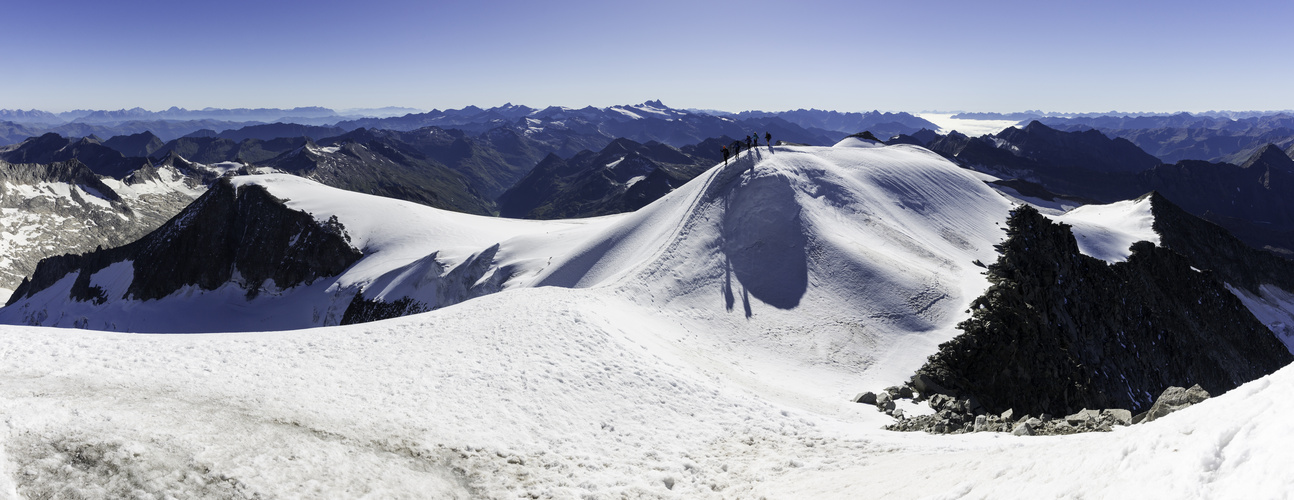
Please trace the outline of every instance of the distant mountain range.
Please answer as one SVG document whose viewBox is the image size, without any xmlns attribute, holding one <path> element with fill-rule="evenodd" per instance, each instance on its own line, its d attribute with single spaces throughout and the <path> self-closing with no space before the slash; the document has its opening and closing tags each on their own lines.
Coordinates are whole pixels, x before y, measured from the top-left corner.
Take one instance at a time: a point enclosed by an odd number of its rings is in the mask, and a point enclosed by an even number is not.
<svg viewBox="0 0 1294 500">
<path fill-rule="evenodd" d="M 242 122 L 259 121 L 263 122 L 290 121 L 301 123 L 330 119 L 334 122 L 343 119 L 364 116 L 393 116 L 419 111 L 412 108 L 393 107 L 370 109 L 353 109 L 340 112 L 325 107 L 299 107 L 287 109 L 275 108 L 208 108 L 193 110 L 175 107 L 160 111 L 151 111 L 136 107 L 131 109 L 111 110 L 76 110 L 58 113 L 53 113 L 37 110 L 0 110 L 0 120 L 21 123 L 59 124 L 75 122 L 89 124 L 117 124 L 125 122 L 167 120 L 179 121 L 212 120 Z"/>
<path fill-rule="evenodd" d="M 1294 113 L 1284 113 L 1256 116 L 1245 116 L 1234 118 L 1179 113 L 1165 116 L 1107 116 L 1064 118 L 1058 117 L 1039 118 L 1040 122 L 1059 130 L 1072 131 L 1095 129 L 1110 137 L 1125 138 L 1168 164 L 1184 160 L 1226 161 L 1239 164 L 1259 149 L 1271 143 L 1294 154 Z"/>
<path fill-rule="evenodd" d="M 249 138 L 269 139 L 288 136 L 287 125 L 297 125 L 291 135 L 310 137 L 315 140 L 361 128 L 409 131 L 427 127 L 451 128 L 478 133 L 505 125 L 514 129 L 567 130 L 583 134 L 600 134 L 612 139 L 622 137 L 641 142 L 657 141 L 677 147 L 724 135 L 735 137 L 770 132 L 779 140 L 809 144 L 829 144 L 848 134 L 869 130 L 883 137 L 936 127 L 931 123 L 907 113 L 842 113 L 833 111 L 803 110 L 730 114 L 673 109 L 658 101 L 648 101 L 641 104 L 578 108 L 551 107 L 540 109 L 510 104 L 487 109 L 474 106 L 425 112 L 404 108 L 386 108 L 371 110 L 345 110 L 350 116 L 327 108 L 257 109 L 215 109 L 191 110 L 176 108 L 160 111 L 136 109 L 109 111 L 79 110 L 56 114 L 37 110 L 0 110 L 0 143 L 14 143 L 52 131 L 67 137 L 132 135 L 148 131 L 165 141 L 189 135 L 216 136 L 239 140 Z"/>
<path fill-rule="evenodd" d="M 499 198 L 500 214 L 506 217 L 540 219 L 576 218 L 633 211 L 657 199 L 690 180 L 719 161 L 714 152 L 733 140 L 723 137 L 680 149 L 656 142 L 642 144 L 629 139 L 617 139 L 597 153 L 586 150 L 566 159 L 551 153 Z"/>
<path fill-rule="evenodd" d="M 1171 164 L 1161 162 L 1126 139 L 1109 137 L 1093 129 L 1065 132 L 1035 121 L 1022 128 L 1009 128 L 996 135 L 976 138 L 953 134 L 924 141 L 908 137 L 897 138 L 895 142 L 915 141 L 967 167 L 1007 179 L 1015 179 L 1038 184 L 1053 193 L 1102 202 L 1110 202 L 1135 197 L 1150 191 L 1156 191 L 1189 212 L 1224 227 L 1250 245 L 1290 253 L 1294 249 L 1294 160 L 1277 144 L 1265 144 L 1240 162 L 1181 160 Z"/>
</svg>

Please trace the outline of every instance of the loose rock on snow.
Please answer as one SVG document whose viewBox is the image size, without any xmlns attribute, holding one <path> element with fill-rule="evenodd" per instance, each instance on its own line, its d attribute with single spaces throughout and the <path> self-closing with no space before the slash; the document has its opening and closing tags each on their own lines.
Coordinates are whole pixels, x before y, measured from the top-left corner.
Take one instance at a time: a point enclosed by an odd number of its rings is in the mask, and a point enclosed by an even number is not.
<svg viewBox="0 0 1294 500">
<path fill-rule="evenodd" d="M 878 395 L 870 392 L 864 393 L 855 398 L 856 403 L 868 400 L 881 411 L 895 417 L 896 422 L 886 427 L 890 431 L 923 431 L 939 434 L 956 434 L 978 432 L 1009 432 L 1017 436 L 1036 435 L 1063 435 L 1087 432 L 1109 432 L 1116 426 L 1127 426 L 1142 422 L 1147 422 L 1207 399 L 1210 395 L 1197 385 L 1189 389 L 1174 387 L 1167 388 L 1148 412 L 1135 416 L 1127 409 L 1084 409 L 1059 419 L 1045 413 L 1038 416 L 1024 415 L 1016 418 L 1013 408 L 998 414 L 988 413 L 971 398 L 963 398 L 937 393 L 927 397 L 923 394 L 913 393 L 909 385 L 903 393 L 915 395 L 917 401 L 923 400 L 937 413 L 907 418 L 901 410 L 894 409 L 896 399 L 912 399 L 893 396 L 901 392 L 899 388 L 890 388 Z"/>
</svg>

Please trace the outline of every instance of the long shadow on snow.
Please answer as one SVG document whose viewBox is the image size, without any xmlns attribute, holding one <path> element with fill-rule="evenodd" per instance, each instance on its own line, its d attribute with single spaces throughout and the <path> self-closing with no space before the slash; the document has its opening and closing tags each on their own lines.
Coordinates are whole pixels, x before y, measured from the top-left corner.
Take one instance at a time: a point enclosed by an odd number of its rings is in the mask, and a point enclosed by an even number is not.
<svg viewBox="0 0 1294 500">
<path fill-rule="evenodd" d="M 798 306 L 807 289 L 807 239 L 800 216 L 801 208 L 795 198 L 795 192 L 786 178 L 778 175 L 756 177 L 731 192 L 723 220 L 723 239 L 722 250 L 726 258 L 726 267 L 744 288 L 743 299 L 747 316 L 751 314 L 747 293 L 767 304 L 782 309 L 790 309 Z M 727 308 L 731 310 L 734 303 L 730 278 L 725 280 L 724 296 Z"/>
<path fill-rule="evenodd" d="M 758 177 L 740 185 L 741 179 L 749 175 L 764 153 L 756 147 L 726 164 L 701 195 L 702 200 L 712 199 L 725 191 L 726 208 L 723 221 L 721 251 L 725 254 L 726 276 L 723 291 L 727 309 L 732 311 L 735 301 L 731 280 L 734 275 L 742 286 L 742 299 L 746 317 L 752 317 L 752 311 L 749 299 L 751 295 L 772 306 L 783 309 L 796 308 L 807 289 L 807 241 L 799 215 L 800 209 L 789 181 L 781 176 Z M 601 262 L 607 253 L 618 246 L 628 234 L 617 232 L 564 264 L 538 285 L 543 286 L 575 287 Z"/>
</svg>

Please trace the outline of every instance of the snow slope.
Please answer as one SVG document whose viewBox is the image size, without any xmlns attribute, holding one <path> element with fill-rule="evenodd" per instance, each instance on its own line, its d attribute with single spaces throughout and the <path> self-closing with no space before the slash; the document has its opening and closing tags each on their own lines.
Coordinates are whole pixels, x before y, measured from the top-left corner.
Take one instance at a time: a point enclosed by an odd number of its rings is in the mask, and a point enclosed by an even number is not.
<svg viewBox="0 0 1294 500">
<path fill-rule="evenodd" d="M 1160 245 L 1160 237 L 1153 229 L 1154 217 L 1151 211 L 1151 201 L 1149 197 L 1135 200 L 1127 200 L 1104 205 L 1086 205 L 1075 208 L 1061 215 L 1052 217 L 1056 221 L 1071 225 L 1080 251 L 1087 255 L 1113 263 L 1126 261 L 1130 254 L 1130 246 L 1137 241 L 1146 241 Z"/>
<path fill-rule="evenodd" d="M 704 347 L 704 362 L 725 367 L 771 353 L 781 360 L 759 368 L 777 372 L 784 385 L 770 388 L 810 406 L 817 402 L 802 395 L 803 380 L 814 380 L 812 391 L 831 400 L 845 399 L 862 389 L 879 389 L 909 375 L 939 343 L 951 338 L 967 304 L 987 285 L 973 261 L 992 262 L 1010 203 L 965 170 L 924 149 L 910 146 L 883 147 L 851 138 L 832 148 L 798 147 L 759 148 L 709 172 L 645 208 L 630 214 L 572 221 L 523 221 L 472 216 L 334 189 L 288 174 L 235 177 L 236 185 L 261 184 L 291 208 L 308 212 L 321 221 L 336 216 L 365 257 L 339 276 L 288 290 L 268 289 L 249 302 L 237 282 L 209 292 L 189 288 L 157 301 L 67 302 L 71 276 L 31 298 L 0 310 L 0 322 L 139 332 L 214 332 L 276 330 L 336 324 L 355 291 L 362 287 L 366 297 L 392 301 L 407 296 L 434 308 L 497 290 L 549 286 L 589 288 L 639 304 L 678 326 L 661 334 L 672 341 L 691 336 Z M 128 284 L 126 267 L 105 269 L 91 279 L 117 298 Z"/>
<path fill-rule="evenodd" d="M 1294 430 L 1288 418 L 1294 374 L 1289 368 L 1211 401 L 1151 423 L 1110 433 L 1044 438 L 991 435 L 934 436 L 880 431 L 884 416 L 862 405 L 823 399 L 811 411 L 764 396 L 780 375 L 762 369 L 785 359 L 756 351 L 731 366 L 700 362 L 709 353 L 693 339 L 665 337 L 679 325 L 631 301 L 594 290 L 549 287 L 501 292 L 426 314 L 367 324 L 287 332 L 196 335 L 148 335 L 0 326 L 0 407 L 0 497 L 43 497 L 368 498 L 644 497 L 649 498 L 1113 498 L 1278 498 L 1293 485 L 1283 468 L 1294 455 L 1282 440 Z"/>
<path fill-rule="evenodd" d="M 85 312 L 116 323 L 157 315 L 176 327 L 186 315 L 223 313 L 215 327 L 252 329 L 274 323 L 257 315 L 276 310 L 294 327 L 310 325 L 309 311 L 346 289 L 365 286 L 367 296 L 450 298 L 467 284 L 445 278 L 464 265 L 479 267 L 477 282 L 496 279 L 500 291 L 429 312 L 380 322 L 274 332 L 153 335 L 0 325 L 0 497 L 407 498 L 621 497 L 672 498 L 1004 498 L 1141 496 L 1151 498 L 1278 497 L 1292 485 L 1282 468 L 1294 452 L 1277 444 L 1290 432 L 1290 368 L 1152 424 L 1103 434 L 1042 438 L 984 435 L 938 436 L 881 431 L 889 417 L 848 400 L 854 393 L 898 383 L 954 332 L 968 302 L 987 285 L 973 261 L 992 262 L 1010 202 L 972 175 L 924 149 L 849 139 L 832 148 L 784 147 L 755 149 L 635 213 L 576 221 L 533 222 L 474 217 L 335 190 L 291 176 L 252 176 L 236 182 L 258 184 L 321 219 L 337 216 L 365 257 L 341 276 L 250 301 L 233 285 L 214 292 L 186 291 L 161 300 Z M 117 263 L 94 275 L 92 283 L 121 290 L 133 264 Z M 1139 211 L 1136 207 L 1094 207 L 1075 218 L 1098 230 L 1103 217 Z M 1137 227 L 1108 230 L 1111 249 Z"/>
</svg>

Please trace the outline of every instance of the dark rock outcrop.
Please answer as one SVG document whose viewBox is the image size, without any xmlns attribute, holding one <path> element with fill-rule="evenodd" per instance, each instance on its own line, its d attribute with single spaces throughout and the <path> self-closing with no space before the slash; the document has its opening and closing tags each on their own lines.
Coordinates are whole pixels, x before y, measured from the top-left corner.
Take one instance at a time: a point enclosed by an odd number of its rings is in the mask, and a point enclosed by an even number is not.
<svg viewBox="0 0 1294 500">
<path fill-rule="evenodd" d="M 1288 291 L 1294 291 L 1294 262 L 1271 252 L 1257 249 L 1247 245 L 1222 226 L 1192 215 L 1156 191 L 1148 194 L 1154 219 L 1153 230 L 1162 237 L 1160 244 L 1186 257 L 1194 268 L 1211 271 L 1211 275 L 1219 281 L 1258 294 L 1260 286 L 1266 284 L 1273 285 Z"/>
<path fill-rule="evenodd" d="M 159 228 L 133 243 L 120 247 L 77 255 L 65 255 L 42 260 L 29 280 L 24 280 L 10 299 L 10 305 L 44 290 L 70 273 L 77 274 L 70 299 L 77 300 L 160 299 L 188 285 L 210 291 L 232 281 L 242 286 L 252 298 L 270 281 L 278 290 L 309 283 L 321 277 L 336 276 L 361 257 L 360 251 L 350 247 L 344 228 L 334 219 L 321 224 L 308 214 L 290 209 L 261 186 L 251 185 L 236 189 L 228 179 L 222 179 L 191 205 Z M 90 276 L 112 264 L 129 260 L 135 264 L 133 278 L 123 297 L 107 297 L 101 289 L 90 286 Z"/>
<path fill-rule="evenodd" d="M 1270 373 L 1294 360 L 1289 351 L 1209 272 L 1192 270 L 1189 260 L 1175 252 L 1146 242 L 1134 244 L 1128 262 L 1111 264 L 1080 254 L 1069 227 L 1053 223 L 1029 206 L 1015 209 L 1008 222 L 1008 239 L 998 246 L 1002 257 L 989 267 L 990 289 L 972 303 L 973 317 L 958 326 L 965 332 L 942 346 L 917 373 L 961 397 L 970 397 L 987 413 L 999 413 L 1009 409 L 1028 414 L 1069 414 L 1085 408 L 1120 408 L 1140 412 L 1151 405 L 1153 395 L 1170 386 L 1199 384 L 1212 393 L 1225 392 L 1245 382 Z"/>
<path fill-rule="evenodd" d="M 341 325 L 355 324 L 399 317 L 428 311 L 431 309 L 424 304 L 407 297 L 403 297 L 392 302 L 386 302 L 374 299 L 368 299 L 363 296 L 363 290 L 359 290 L 346 308 L 340 321 Z"/>
</svg>

